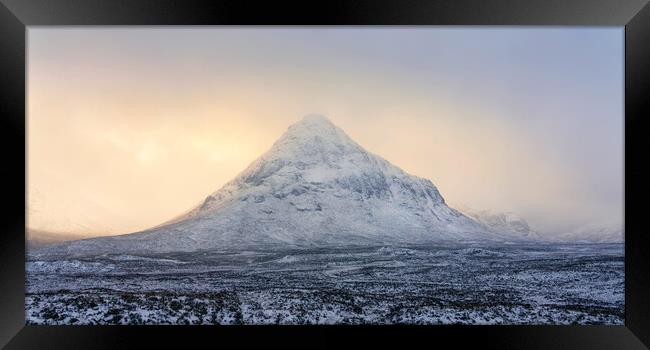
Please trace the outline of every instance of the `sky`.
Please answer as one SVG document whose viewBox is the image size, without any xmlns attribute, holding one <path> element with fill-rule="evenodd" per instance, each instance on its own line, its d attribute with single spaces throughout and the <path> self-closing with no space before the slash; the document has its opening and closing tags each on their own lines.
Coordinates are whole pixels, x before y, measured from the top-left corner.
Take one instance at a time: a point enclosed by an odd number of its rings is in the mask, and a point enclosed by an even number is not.
<svg viewBox="0 0 650 350">
<path fill-rule="evenodd" d="M 516 212 L 542 233 L 557 233 L 596 223 L 621 224 L 623 215 L 623 82 L 623 27 L 245 27 L 29 27 L 28 31 L 27 190 L 27 225 L 29 229 L 93 235 L 129 233 L 155 226 L 188 210 L 231 179 L 266 150 L 292 124 L 311 112 L 325 115 L 362 146 L 412 174 L 432 180 L 448 203 L 479 209 Z"/>
</svg>

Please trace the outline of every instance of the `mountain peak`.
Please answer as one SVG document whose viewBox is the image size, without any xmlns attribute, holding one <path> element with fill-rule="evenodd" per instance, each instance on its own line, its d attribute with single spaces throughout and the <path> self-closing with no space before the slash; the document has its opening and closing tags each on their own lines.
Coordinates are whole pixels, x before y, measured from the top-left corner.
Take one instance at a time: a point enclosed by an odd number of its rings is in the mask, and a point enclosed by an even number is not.
<svg viewBox="0 0 650 350">
<path fill-rule="evenodd" d="M 329 158 L 337 158 L 346 153 L 366 152 L 342 130 L 325 117 L 318 114 L 310 114 L 290 126 L 284 134 L 276 141 L 271 149 L 262 157 L 268 160 L 271 158 L 284 158 L 285 160 L 289 158 L 302 162 L 308 162 L 310 158 L 315 162 L 322 162 Z"/>
<path fill-rule="evenodd" d="M 322 115 L 318 114 L 308 114 L 299 121 L 291 125 L 288 129 L 288 133 L 298 137 L 303 136 L 321 136 L 338 134 L 342 133 L 329 119 Z"/>
<path fill-rule="evenodd" d="M 310 114 L 308 114 L 303 117 L 299 123 L 316 124 L 329 124 L 331 125 L 332 123 L 328 118 L 323 115 L 314 113 Z"/>
</svg>

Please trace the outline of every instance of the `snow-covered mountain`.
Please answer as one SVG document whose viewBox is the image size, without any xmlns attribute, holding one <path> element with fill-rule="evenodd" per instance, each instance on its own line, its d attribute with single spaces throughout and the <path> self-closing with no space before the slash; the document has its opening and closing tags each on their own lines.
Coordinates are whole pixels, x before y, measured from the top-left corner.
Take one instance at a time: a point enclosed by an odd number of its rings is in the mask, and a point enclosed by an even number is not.
<svg viewBox="0 0 650 350">
<path fill-rule="evenodd" d="M 533 241 L 551 243 L 623 243 L 624 239 L 623 234 L 623 225 L 615 223 L 592 223 L 567 232 L 553 232 L 541 233 L 530 226 L 526 220 L 515 213 L 511 212 L 500 212 L 484 209 L 480 210 L 469 207 L 463 204 L 453 204 L 452 206 L 467 216 L 484 225 L 502 237 L 520 241 Z"/>
<path fill-rule="evenodd" d="M 499 212 L 483 209 L 476 209 L 460 204 L 454 204 L 453 207 L 469 217 L 486 226 L 503 237 L 509 238 L 513 240 L 543 240 L 544 238 L 537 232 L 531 228 L 526 220 L 513 212 Z"/>
<path fill-rule="evenodd" d="M 165 225 L 141 232 L 125 235 L 82 240 L 43 248 L 37 254 L 92 254 L 124 252 L 164 252 L 239 247 L 276 246 L 297 247 L 363 244 L 415 243 L 449 241 L 501 240 L 507 239 L 485 225 L 447 206 L 443 198 L 431 181 L 408 174 L 377 155 L 369 153 L 323 116 L 309 115 L 290 127 L 273 145 L 270 149 L 236 177 L 184 215 Z"/>
</svg>

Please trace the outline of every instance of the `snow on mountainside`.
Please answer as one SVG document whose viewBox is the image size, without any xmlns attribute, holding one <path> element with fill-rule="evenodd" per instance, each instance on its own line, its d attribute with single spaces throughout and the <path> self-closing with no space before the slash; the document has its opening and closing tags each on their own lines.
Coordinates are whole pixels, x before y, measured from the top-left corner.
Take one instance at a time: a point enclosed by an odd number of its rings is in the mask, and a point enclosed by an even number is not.
<svg viewBox="0 0 650 350">
<path fill-rule="evenodd" d="M 157 252 L 190 251 L 214 248 L 284 246 L 302 247 L 332 245 L 415 243 L 449 241 L 502 240 L 507 239 L 480 223 L 447 206 L 437 189 L 429 180 L 410 175 L 378 156 L 369 153 L 323 116 L 309 115 L 290 127 L 271 148 L 236 177 L 183 216 L 166 225 L 133 234 L 82 240 L 43 248 L 35 253 L 42 254 L 97 254 L 123 252 Z"/>
<path fill-rule="evenodd" d="M 512 212 L 496 212 L 489 210 L 477 210 L 464 205 L 456 204 L 452 206 L 469 217 L 488 227 L 493 231 L 498 233 L 505 237 L 508 237 L 514 240 L 540 240 L 544 238 L 531 228 L 525 219 Z"/>
</svg>

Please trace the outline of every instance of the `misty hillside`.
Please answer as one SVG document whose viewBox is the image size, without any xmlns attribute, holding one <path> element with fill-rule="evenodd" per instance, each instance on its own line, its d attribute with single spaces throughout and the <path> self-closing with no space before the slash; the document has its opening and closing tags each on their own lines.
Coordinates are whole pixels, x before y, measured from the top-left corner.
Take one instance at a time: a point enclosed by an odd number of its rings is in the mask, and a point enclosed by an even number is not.
<svg viewBox="0 0 650 350">
<path fill-rule="evenodd" d="M 32 249 L 54 244 L 70 241 L 78 240 L 86 238 L 89 238 L 89 236 L 84 234 L 76 233 L 67 233 L 51 232 L 42 230 L 30 229 L 26 229 L 26 240 L 28 248 L 32 248 Z"/>
</svg>

